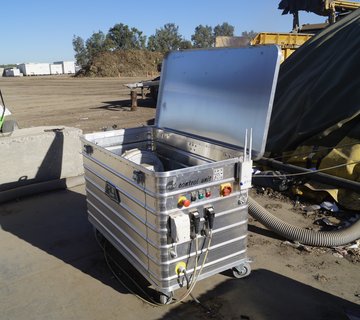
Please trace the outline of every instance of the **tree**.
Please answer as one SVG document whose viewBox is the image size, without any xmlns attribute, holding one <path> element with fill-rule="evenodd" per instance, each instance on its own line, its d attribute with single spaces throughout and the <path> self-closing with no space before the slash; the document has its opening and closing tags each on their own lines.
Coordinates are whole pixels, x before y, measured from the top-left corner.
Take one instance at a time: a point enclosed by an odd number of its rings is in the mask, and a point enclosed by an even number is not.
<svg viewBox="0 0 360 320">
<path fill-rule="evenodd" d="M 86 48 L 89 60 L 92 60 L 97 54 L 101 52 L 108 51 L 109 49 L 109 44 L 104 33 L 103 32 L 99 30 L 98 32 L 94 32 L 91 37 L 86 40 Z"/>
<path fill-rule="evenodd" d="M 193 47 L 191 41 L 185 39 L 184 38 L 180 44 L 180 49 L 191 49 Z"/>
<path fill-rule="evenodd" d="M 75 51 L 75 55 L 76 63 L 83 68 L 84 67 L 86 66 L 89 60 L 88 52 L 87 52 L 84 41 L 80 36 L 75 36 L 74 34 L 72 42 L 74 51 Z"/>
<path fill-rule="evenodd" d="M 221 36 L 234 36 L 234 26 L 231 25 L 226 22 L 225 22 L 221 25 L 219 25 L 215 26 L 214 31 L 214 37 Z"/>
<path fill-rule="evenodd" d="M 148 50 L 153 51 L 158 51 L 164 53 L 173 50 L 178 50 L 181 46 L 183 40 L 178 30 L 180 28 L 173 23 L 169 23 L 164 25 L 165 26 L 159 29 L 156 29 L 155 35 L 150 36 L 148 42 L 147 46 Z"/>
<path fill-rule="evenodd" d="M 157 51 L 156 48 L 157 50 L 157 45 L 155 35 L 151 35 L 148 39 L 147 45 L 147 49 L 151 51 Z"/>
<path fill-rule="evenodd" d="M 107 35 L 107 38 L 113 49 L 121 49 L 125 50 L 132 49 L 145 49 L 146 38 L 141 31 L 135 28 L 130 29 L 128 25 L 125 25 L 121 23 L 113 26 L 109 31 Z"/>
<path fill-rule="evenodd" d="M 241 35 L 243 36 L 241 37 L 244 37 L 250 40 L 252 40 L 257 34 L 257 32 L 255 32 L 252 30 L 250 31 L 243 31 Z"/>
<path fill-rule="evenodd" d="M 213 46 L 214 44 L 214 39 L 212 27 L 207 25 L 206 26 L 200 25 L 195 28 L 195 32 L 194 33 L 191 37 L 192 43 L 193 41 L 193 46 L 197 48 L 208 48 Z"/>
</svg>

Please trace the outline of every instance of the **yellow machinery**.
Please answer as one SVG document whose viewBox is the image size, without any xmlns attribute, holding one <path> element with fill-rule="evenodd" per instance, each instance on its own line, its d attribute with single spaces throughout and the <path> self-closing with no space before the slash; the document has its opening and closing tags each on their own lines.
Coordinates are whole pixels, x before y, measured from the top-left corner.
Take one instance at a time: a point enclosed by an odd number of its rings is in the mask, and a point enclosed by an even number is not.
<svg viewBox="0 0 360 320">
<path fill-rule="evenodd" d="M 304 43 L 314 35 L 312 34 L 288 33 L 261 32 L 256 35 L 250 42 L 251 45 L 272 44 L 276 44 L 280 46 L 282 51 L 282 58 L 281 62 L 288 58 L 292 53 Z"/>
<path fill-rule="evenodd" d="M 328 16 L 329 18 L 329 23 L 335 23 L 337 19 L 337 13 L 339 14 L 343 13 L 347 13 L 357 9 L 360 8 L 360 4 L 359 2 L 347 1 L 327 0 L 325 0 L 324 3 L 324 15 Z"/>
<path fill-rule="evenodd" d="M 286 0 L 286 2 L 280 1 L 279 8 L 284 10 L 283 14 L 292 13 L 294 17 L 293 28 L 293 32 L 289 33 L 282 33 L 262 32 L 256 35 L 250 42 L 251 45 L 268 44 L 276 44 L 281 47 L 283 56 L 282 58 L 282 62 L 290 56 L 293 52 L 314 35 L 318 31 L 335 22 L 341 18 L 341 16 L 349 13 L 359 8 L 360 8 L 360 2 L 349 1 L 323 0 L 321 3 L 313 6 L 305 1 L 300 2 L 296 0 Z M 299 28 L 299 22 L 298 11 L 300 10 L 311 11 L 321 16 L 328 16 L 328 23 L 305 25 L 301 28 Z"/>
<path fill-rule="evenodd" d="M 293 32 L 302 32 L 300 27 L 299 18 L 299 11 L 303 11 L 312 12 L 318 15 L 328 17 L 328 22 L 322 25 L 317 31 L 325 27 L 329 24 L 333 24 L 340 19 L 345 15 L 359 8 L 360 8 L 360 2 L 350 1 L 326 0 L 315 1 L 309 0 L 282 0 L 279 4 L 278 8 L 283 10 L 283 14 L 287 14 L 289 13 L 293 15 Z"/>
</svg>

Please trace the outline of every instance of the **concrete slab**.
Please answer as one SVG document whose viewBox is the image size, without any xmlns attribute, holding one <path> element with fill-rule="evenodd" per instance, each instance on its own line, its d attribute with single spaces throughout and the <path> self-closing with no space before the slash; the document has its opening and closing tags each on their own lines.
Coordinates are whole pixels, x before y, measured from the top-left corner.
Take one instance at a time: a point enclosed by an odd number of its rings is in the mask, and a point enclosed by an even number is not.
<svg viewBox="0 0 360 320">
<path fill-rule="evenodd" d="M 273 235 L 251 224 L 249 255 L 255 258 L 252 275 L 240 280 L 233 278 L 229 271 L 198 282 L 193 294 L 201 301 L 202 306 L 192 302 L 191 298 L 180 304 L 155 308 L 143 303 L 118 283 L 106 265 L 102 251 L 95 240 L 92 228 L 87 220 L 85 190 L 84 185 L 67 190 L 62 190 L 20 199 L 0 205 L 0 307 L 2 320 L 83 319 L 232 319 L 346 319 L 345 309 L 357 309 L 359 300 L 354 294 L 359 282 L 358 266 L 346 261 L 334 262 L 340 259 L 318 255 L 302 255 L 293 248 L 279 246 L 280 241 Z M 320 273 L 326 281 L 316 281 L 313 276 Z M 335 277 L 333 267 L 338 268 L 343 273 L 337 272 Z M 134 271 L 133 277 L 140 281 Z M 123 275 L 118 275 L 122 279 L 127 278 Z"/>
</svg>

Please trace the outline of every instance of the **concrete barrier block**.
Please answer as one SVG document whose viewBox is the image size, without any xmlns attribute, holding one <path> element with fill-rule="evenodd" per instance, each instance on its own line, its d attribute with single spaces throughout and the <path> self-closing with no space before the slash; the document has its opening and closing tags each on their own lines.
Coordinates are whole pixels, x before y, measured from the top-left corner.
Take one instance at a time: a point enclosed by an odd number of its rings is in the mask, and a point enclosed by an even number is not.
<svg viewBox="0 0 360 320">
<path fill-rule="evenodd" d="M 38 127 L 15 130 L 12 134 L 0 134 L 0 192 L 39 183 L 64 179 L 83 175 L 83 164 L 82 160 L 80 136 L 83 132 L 79 129 L 61 126 L 47 126 L 45 127 Z"/>
</svg>

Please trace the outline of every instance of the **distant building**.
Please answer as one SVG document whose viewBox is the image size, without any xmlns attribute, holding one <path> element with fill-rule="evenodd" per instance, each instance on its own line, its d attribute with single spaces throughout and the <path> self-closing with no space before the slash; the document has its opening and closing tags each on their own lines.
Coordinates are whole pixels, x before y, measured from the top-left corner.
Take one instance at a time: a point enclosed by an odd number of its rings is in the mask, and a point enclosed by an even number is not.
<svg viewBox="0 0 360 320">
<path fill-rule="evenodd" d="M 66 74 L 75 74 L 75 62 L 73 61 L 58 61 L 53 63 L 56 64 L 62 65 L 63 73 Z"/>
<path fill-rule="evenodd" d="M 21 63 L 23 64 L 19 64 L 18 67 L 23 74 L 23 75 L 27 76 L 46 75 L 50 75 L 50 65 L 47 63 Z"/>
<path fill-rule="evenodd" d="M 52 75 L 69 74 L 75 74 L 75 61 L 59 61 L 52 64 L 46 63 L 22 63 L 17 65 L 17 68 L 9 68 L 5 69 L 4 76 L 23 76 L 21 75 L 30 76 Z"/>
<path fill-rule="evenodd" d="M 19 69 L 15 68 L 7 68 L 9 69 L 5 69 L 5 76 L 8 77 L 18 77 L 23 75 L 20 71 Z"/>
<path fill-rule="evenodd" d="M 249 45 L 250 43 L 250 39 L 246 37 L 240 36 L 217 36 L 215 39 L 215 47 L 245 47 Z"/>
<path fill-rule="evenodd" d="M 50 71 L 51 75 L 58 75 L 63 74 L 63 69 L 62 65 L 58 64 L 50 64 Z"/>
</svg>

